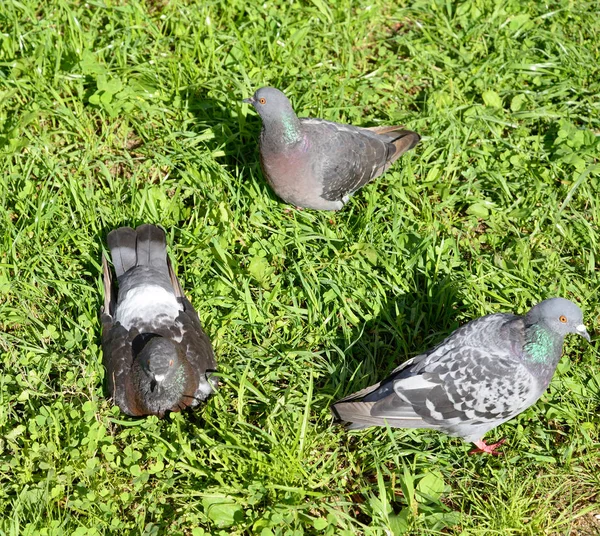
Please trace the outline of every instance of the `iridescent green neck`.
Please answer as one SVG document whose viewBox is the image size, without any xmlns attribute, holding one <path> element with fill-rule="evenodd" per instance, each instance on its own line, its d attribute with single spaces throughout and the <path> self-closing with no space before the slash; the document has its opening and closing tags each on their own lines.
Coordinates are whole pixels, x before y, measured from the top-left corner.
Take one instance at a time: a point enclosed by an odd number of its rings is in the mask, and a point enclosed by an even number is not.
<svg viewBox="0 0 600 536">
<path fill-rule="evenodd" d="M 176 385 L 179 391 L 182 393 L 186 383 L 185 368 L 183 365 L 179 365 L 176 371 L 175 375 L 173 379 L 173 385 Z"/>
<path fill-rule="evenodd" d="M 527 360 L 533 363 L 540 364 L 549 364 L 554 361 L 555 355 L 555 346 L 558 342 L 549 330 L 539 324 L 535 324 L 528 327 L 526 331 L 526 342 L 524 346 L 525 355 Z"/>
<path fill-rule="evenodd" d="M 300 141 L 301 138 L 300 125 L 299 121 L 296 115 L 292 112 L 291 114 L 287 114 L 283 115 L 282 119 L 283 133 L 283 138 L 286 143 L 294 143 Z"/>
</svg>

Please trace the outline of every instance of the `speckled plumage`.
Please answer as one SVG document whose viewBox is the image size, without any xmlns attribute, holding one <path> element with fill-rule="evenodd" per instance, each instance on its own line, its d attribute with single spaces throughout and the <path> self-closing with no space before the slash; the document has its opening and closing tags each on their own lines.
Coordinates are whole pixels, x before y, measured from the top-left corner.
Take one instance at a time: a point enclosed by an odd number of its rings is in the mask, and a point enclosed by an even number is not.
<svg viewBox="0 0 600 536">
<path fill-rule="evenodd" d="M 338 420 L 349 424 L 349 428 L 363 428 L 375 425 L 386 425 L 401 428 L 432 428 L 471 441 L 483 450 L 490 453 L 482 439 L 485 433 L 522 412 L 537 401 L 550 383 L 561 355 L 564 337 L 568 333 L 577 333 L 589 339 L 583 323 L 581 310 L 573 303 L 561 298 L 553 298 L 540 303 L 523 316 L 502 313 L 486 316 L 470 322 L 458 329 L 433 349 L 411 359 L 397 368 L 385 380 L 351 395 L 334 404 L 332 410 Z"/>
<path fill-rule="evenodd" d="M 339 210 L 357 190 L 386 171 L 401 155 L 415 146 L 420 139 L 419 135 L 400 126 L 361 128 L 320 119 L 298 118 L 284 94 L 275 88 L 266 87 L 257 90 L 253 97 L 244 100 L 253 105 L 261 117 L 263 124 L 260 139 L 260 157 L 262 169 L 267 181 L 281 199 L 296 206 L 322 210 Z"/>
<path fill-rule="evenodd" d="M 101 312 L 103 331 L 102 335 L 103 359 L 107 374 L 106 382 L 109 395 L 124 413 L 134 416 L 154 414 L 161 417 L 168 411 L 178 411 L 189 406 L 196 406 L 211 394 L 216 384 L 212 374 L 217 368 L 210 341 L 202 329 L 199 319 L 192 305 L 185 297 L 167 256 L 164 230 L 152 225 L 141 225 L 135 230 L 124 226 L 108 234 L 108 243 L 118 283 L 118 295 L 115 290 L 107 260 L 103 255 L 104 305 Z"/>
</svg>

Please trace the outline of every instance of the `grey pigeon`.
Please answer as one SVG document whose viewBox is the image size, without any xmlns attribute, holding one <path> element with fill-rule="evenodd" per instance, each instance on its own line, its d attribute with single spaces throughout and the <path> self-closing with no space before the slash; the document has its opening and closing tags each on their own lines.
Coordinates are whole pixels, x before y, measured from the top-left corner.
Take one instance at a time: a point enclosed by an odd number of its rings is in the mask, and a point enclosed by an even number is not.
<svg viewBox="0 0 600 536">
<path fill-rule="evenodd" d="M 262 120 L 262 129 L 260 137 L 260 161 L 266 179 L 277 195 L 286 202 L 301 207 L 322 210 L 339 210 L 357 190 L 386 171 L 402 154 L 416 146 L 420 139 L 419 135 L 400 126 L 390 126 L 362 128 L 319 119 L 297 117 L 287 97 L 279 90 L 268 86 L 256 91 L 252 98 L 243 99 L 254 106 Z"/>
<path fill-rule="evenodd" d="M 110 232 L 107 239 L 118 282 L 118 296 L 114 287 L 107 259 L 103 256 L 104 305 L 101 312 L 103 359 L 107 374 L 107 385 L 109 394 L 124 413 L 134 416 L 155 414 L 162 418 L 167 411 L 176 411 L 195 406 L 209 397 L 216 385 L 216 378 L 210 375 L 216 370 L 216 362 L 210 340 L 202 329 L 198 316 L 184 294 L 167 256 L 165 234 L 163 230 L 153 225 L 145 224 L 137 228 L 123 227 Z"/>
<path fill-rule="evenodd" d="M 382 381 L 340 400 L 332 406 L 332 412 L 339 421 L 350 423 L 349 428 L 357 429 L 386 424 L 398 428 L 428 428 L 438 430 L 474 443 L 477 448 L 473 452 L 493 453 L 503 441 L 489 446 L 481 438 L 489 431 L 519 414 L 534 404 L 548 387 L 561 356 L 564 338 L 568 333 L 576 333 L 591 341 L 583 322 L 582 312 L 577 305 L 563 298 L 551 298 L 535 306 L 524 316 L 502 313 L 489 315 L 472 321 L 459 328 L 433 349 L 411 359 L 394 370 L 391 375 Z"/>
</svg>

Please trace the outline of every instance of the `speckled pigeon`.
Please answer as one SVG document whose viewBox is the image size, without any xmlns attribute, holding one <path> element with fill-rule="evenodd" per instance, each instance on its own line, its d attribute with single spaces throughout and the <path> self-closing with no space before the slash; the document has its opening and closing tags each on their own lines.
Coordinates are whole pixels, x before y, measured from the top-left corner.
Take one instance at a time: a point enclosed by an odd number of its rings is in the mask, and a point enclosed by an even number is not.
<svg viewBox="0 0 600 536">
<path fill-rule="evenodd" d="M 110 232 L 107 239 L 118 282 L 118 296 L 114 287 L 107 259 L 103 256 L 104 305 L 101 312 L 103 359 L 107 374 L 108 393 L 124 413 L 134 416 L 155 414 L 162 418 L 167 411 L 179 411 L 189 406 L 193 407 L 208 398 L 216 386 L 216 379 L 212 374 L 216 369 L 216 362 L 210 340 L 202 329 L 198 316 L 184 294 L 167 256 L 164 230 L 154 225 L 144 224 L 137 228 L 123 227 Z"/>
<path fill-rule="evenodd" d="M 535 306 L 524 316 L 502 313 L 489 315 L 472 321 L 459 328 L 433 349 L 411 359 L 394 370 L 391 375 L 382 381 L 340 400 L 332 406 L 332 412 L 339 421 L 349 423 L 348 428 L 357 429 L 386 424 L 399 428 L 428 428 L 442 431 L 451 436 L 458 436 L 476 445 L 474 452 L 496 453 L 495 449 L 505 441 L 488 446 L 482 439 L 485 433 L 519 414 L 536 402 L 549 385 L 561 356 L 564 338 L 568 333 L 576 333 L 590 340 L 581 311 L 577 305 L 563 298 L 551 298 Z"/>
<path fill-rule="evenodd" d="M 419 135 L 400 126 L 389 126 L 362 128 L 319 119 L 297 117 L 287 97 L 279 90 L 268 86 L 256 91 L 253 97 L 243 100 L 254 106 L 262 120 L 262 129 L 260 137 L 260 161 L 266 179 L 277 195 L 286 202 L 301 207 L 322 210 L 339 210 L 357 190 L 386 171 L 401 155 L 415 146 L 421 140 Z"/>
</svg>

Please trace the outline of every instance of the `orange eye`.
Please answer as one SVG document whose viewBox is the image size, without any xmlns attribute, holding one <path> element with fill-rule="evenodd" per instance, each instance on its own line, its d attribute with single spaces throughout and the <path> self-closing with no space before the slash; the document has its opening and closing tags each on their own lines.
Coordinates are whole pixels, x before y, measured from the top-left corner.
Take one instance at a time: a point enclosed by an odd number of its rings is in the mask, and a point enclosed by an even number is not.
<svg viewBox="0 0 600 536">
<path fill-rule="evenodd" d="M 264 98 L 260 98 L 259 101 L 259 103 L 263 105 L 266 104 L 266 99 Z"/>
<path fill-rule="evenodd" d="M 567 317 L 563 315 L 562 314 L 559 318 L 559 321 L 562 323 L 567 323 Z"/>
<path fill-rule="evenodd" d="M 173 360 L 170 360 L 169 365 L 170 366 L 174 365 L 173 364 Z"/>
</svg>

